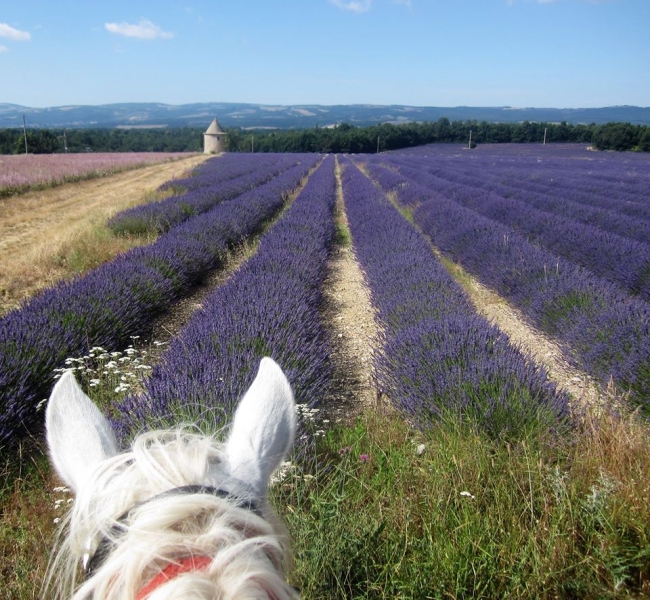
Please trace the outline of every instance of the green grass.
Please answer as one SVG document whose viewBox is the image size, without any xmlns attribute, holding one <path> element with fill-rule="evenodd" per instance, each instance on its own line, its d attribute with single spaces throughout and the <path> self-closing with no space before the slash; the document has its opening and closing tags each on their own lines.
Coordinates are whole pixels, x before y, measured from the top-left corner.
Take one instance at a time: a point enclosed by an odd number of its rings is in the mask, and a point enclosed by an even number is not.
<svg viewBox="0 0 650 600">
<path fill-rule="evenodd" d="M 348 226 L 342 221 L 338 220 L 335 224 L 335 231 L 334 242 L 336 246 L 343 248 L 350 248 L 352 245 L 352 241 L 350 232 Z"/>
<path fill-rule="evenodd" d="M 21 452 L 8 458 L 0 458 L 0 580 L 0 600 L 17 600 L 38 599 L 56 529 L 55 518 L 63 516 L 68 496 L 63 492 L 54 490 L 56 484 L 51 476 L 47 457 L 40 443 L 32 441 L 21 444 Z"/>
<path fill-rule="evenodd" d="M 295 559 L 293 582 L 307 598 L 620 598 L 650 595 L 650 511 L 647 500 L 650 478 L 648 425 L 609 417 L 587 424 L 568 439 L 555 439 L 533 430 L 514 444 L 495 441 L 451 421 L 422 433 L 409 427 L 398 415 L 365 414 L 353 427 L 337 427 L 317 442 L 316 455 L 295 471 L 292 478 L 273 488 L 272 500 L 292 533 Z"/>
<path fill-rule="evenodd" d="M 318 439 L 307 457 L 304 453 L 288 476 L 271 488 L 271 501 L 285 521 L 292 537 L 295 566 L 290 578 L 306 598 L 638 598 L 650 596 L 650 431 L 647 423 L 634 418 L 605 416 L 587 421 L 567 438 L 553 438 L 535 430 L 510 443 L 496 441 L 451 421 L 422 432 L 413 428 L 398 415 L 367 412 L 352 425 L 335 427 Z M 49 471 L 45 454 L 32 449 L 22 463 L 2 464 L 4 483 L 0 488 L 0 570 L 3 580 L 0 598 L 37 598 L 53 539 L 54 519 L 64 511 L 54 503 L 66 495 L 53 491 L 56 483 Z"/>
</svg>

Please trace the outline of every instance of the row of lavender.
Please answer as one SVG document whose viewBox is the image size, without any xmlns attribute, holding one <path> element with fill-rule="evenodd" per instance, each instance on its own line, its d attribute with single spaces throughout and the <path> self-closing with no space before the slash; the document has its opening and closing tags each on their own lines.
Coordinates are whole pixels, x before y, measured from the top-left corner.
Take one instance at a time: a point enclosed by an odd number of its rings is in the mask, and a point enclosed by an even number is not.
<svg viewBox="0 0 650 600">
<path fill-rule="evenodd" d="M 132 250 L 83 277 L 56 286 L 0 319 L 0 446 L 40 427 L 42 416 L 37 407 L 51 387 L 53 370 L 62 366 L 67 357 L 84 355 L 92 346 L 116 348 L 126 343 L 130 336 L 144 333 L 157 314 L 166 309 L 210 270 L 219 266 L 229 246 L 254 233 L 284 206 L 287 192 L 296 188 L 320 157 L 314 155 L 298 167 L 287 171 L 275 179 L 180 225 L 162 236 L 153 244 Z"/>
<path fill-rule="evenodd" d="M 650 301 L 650 244 L 637 241 L 580 222 L 571 217 L 557 215 L 529 205 L 525 191 L 509 197 L 472 185 L 472 178 L 450 174 L 433 175 L 429 172 L 431 161 L 411 159 L 406 165 L 403 161 L 385 161 L 390 166 L 399 164 L 399 172 L 408 179 L 448 197 L 458 203 L 491 219 L 500 222 L 525 236 L 533 243 L 569 260 L 618 285 L 624 290 Z M 640 222 L 650 233 L 650 221 Z"/>
<path fill-rule="evenodd" d="M 395 191 L 401 204 L 412 208 L 415 222 L 440 250 L 474 274 L 484 283 L 494 288 L 522 311 L 534 325 L 558 339 L 570 357 L 582 368 L 606 382 L 611 378 L 647 408 L 650 394 L 650 307 L 647 303 L 629 296 L 616 286 L 569 261 L 533 244 L 510 228 L 465 207 L 443 194 L 418 184 L 376 164 L 368 164 L 370 174 L 384 189 Z"/>
<path fill-rule="evenodd" d="M 428 166 L 429 173 L 443 179 L 493 192 L 504 198 L 515 198 L 537 209 L 574 220 L 617 235 L 645 243 L 650 242 L 650 190 L 650 181 L 645 195 L 641 192 L 631 195 L 629 187 L 623 188 L 616 182 L 604 181 L 601 188 L 596 191 L 593 187 L 593 173 L 589 173 L 582 179 L 568 178 L 556 170 L 537 172 L 534 165 L 522 165 L 518 168 L 523 172 L 513 172 L 514 167 L 485 169 L 477 174 L 477 165 L 449 165 Z M 624 180 L 623 184 L 629 186 L 628 182 Z"/>
<path fill-rule="evenodd" d="M 262 238 L 257 253 L 222 286 L 204 301 L 202 308 L 172 343 L 146 383 L 146 391 L 142 396 L 127 398 L 119 408 L 120 417 L 115 427 L 123 438 L 145 427 L 187 420 L 214 428 L 224 424 L 238 399 L 251 382 L 262 356 L 272 356 L 284 369 L 290 379 L 298 403 L 313 404 L 325 395 L 329 381 L 328 344 L 320 319 L 321 289 L 326 272 L 327 257 L 333 242 L 333 211 L 335 200 L 334 158 L 330 155 L 312 175 L 289 209 Z"/>
<path fill-rule="evenodd" d="M 469 154 L 456 146 L 441 144 L 436 146 L 426 146 L 398 152 L 395 156 L 410 157 L 427 157 L 441 168 L 442 172 L 457 171 L 491 179 L 516 188 L 560 195 L 566 200 L 575 200 L 583 204 L 608 208 L 617 203 L 617 211 L 628 203 L 646 205 L 650 192 L 650 173 L 648 169 L 649 158 L 646 154 L 593 152 L 583 145 L 561 144 L 551 144 L 547 146 L 512 144 L 483 145 Z"/>
<path fill-rule="evenodd" d="M 397 211 L 381 191 L 351 163 L 347 163 L 342 179 L 345 203 L 356 255 L 365 273 L 383 333 L 383 351 L 376 361 L 380 381 L 397 407 L 415 416 L 423 425 L 454 412 L 495 437 L 514 434 L 529 426 L 539 425 L 554 428 L 567 417 L 567 398 L 548 381 L 547 374 L 511 344 L 506 336 L 478 315 L 460 288 L 433 255 L 428 242 Z"/>
<path fill-rule="evenodd" d="M 183 222 L 193 216 L 206 212 L 221 202 L 231 199 L 270 180 L 290 168 L 300 164 L 303 160 L 297 155 L 287 155 L 269 154 L 258 157 L 246 154 L 239 156 L 227 154 L 221 157 L 212 159 L 200 166 L 192 177 L 169 182 L 160 187 L 161 191 L 183 189 L 182 194 L 122 211 L 111 218 L 108 223 L 109 228 L 117 234 L 127 232 L 133 234 L 147 233 L 160 234 Z"/>
</svg>

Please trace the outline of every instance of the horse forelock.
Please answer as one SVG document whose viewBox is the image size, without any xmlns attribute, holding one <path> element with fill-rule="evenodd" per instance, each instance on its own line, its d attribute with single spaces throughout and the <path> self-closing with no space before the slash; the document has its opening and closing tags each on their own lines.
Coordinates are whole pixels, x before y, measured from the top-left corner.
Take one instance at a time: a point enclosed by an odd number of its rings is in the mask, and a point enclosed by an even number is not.
<svg viewBox="0 0 650 600">
<path fill-rule="evenodd" d="M 212 598 L 257 597 L 288 598 L 296 595 L 284 581 L 283 574 L 288 556 L 286 534 L 265 499 L 247 498 L 258 503 L 261 514 L 232 502 L 228 498 L 208 493 L 165 495 L 168 490 L 185 486 L 218 486 L 245 500 L 250 491 L 230 476 L 222 444 L 188 426 L 182 426 L 172 430 L 144 433 L 136 439 L 130 451 L 105 461 L 97 467 L 88 485 L 79 491 L 68 521 L 59 552 L 51 563 L 50 576 L 56 597 L 91 598 L 132 598 L 166 565 L 190 556 L 210 557 L 210 564 L 199 572 L 185 573 L 154 590 L 150 600 L 185 596 Z M 110 553 L 94 574 L 78 588 L 79 560 L 86 553 L 93 554 L 103 538 L 109 541 Z"/>
</svg>

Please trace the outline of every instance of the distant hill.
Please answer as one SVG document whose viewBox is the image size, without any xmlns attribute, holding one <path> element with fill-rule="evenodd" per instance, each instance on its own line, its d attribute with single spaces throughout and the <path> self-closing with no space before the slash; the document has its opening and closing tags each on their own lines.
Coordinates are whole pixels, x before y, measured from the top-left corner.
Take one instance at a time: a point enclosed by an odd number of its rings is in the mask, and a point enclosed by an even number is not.
<svg viewBox="0 0 650 600">
<path fill-rule="evenodd" d="M 324 127 L 342 123 L 363 126 L 381 123 L 401 123 L 417 121 L 436 121 L 444 116 L 452 121 L 520 122 L 524 121 L 558 123 L 562 121 L 574 124 L 601 124 L 611 122 L 626 122 L 650 126 L 650 107 L 621 106 L 575 109 L 497 107 L 421 107 L 397 105 L 268 105 L 215 102 L 177 105 L 154 103 L 127 103 L 100 105 L 76 105 L 42 108 L 35 108 L 0 103 L 0 128 L 22 127 L 24 114 L 29 128 L 97 128 L 132 127 L 207 127 L 215 116 L 223 127 L 291 129 L 291 128 Z"/>
</svg>

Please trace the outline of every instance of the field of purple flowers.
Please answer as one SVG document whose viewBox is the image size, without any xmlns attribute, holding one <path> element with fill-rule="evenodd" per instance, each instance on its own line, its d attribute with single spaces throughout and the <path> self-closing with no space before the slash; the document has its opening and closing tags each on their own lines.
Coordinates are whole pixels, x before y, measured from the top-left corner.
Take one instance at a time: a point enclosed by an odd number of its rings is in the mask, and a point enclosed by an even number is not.
<svg viewBox="0 0 650 600">
<path fill-rule="evenodd" d="M 52 385 L 53 369 L 63 367 L 66 357 L 82 356 L 95 346 L 116 349 L 126 344 L 131 336 L 145 333 L 155 317 L 183 295 L 208 272 L 220 266 L 228 249 L 255 233 L 285 206 L 288 194 L 295 190 L 317 160 L 317 156 L 307 156 L 304 161 L 263 185 L 257 186 L 197 216 L 185 220 L 162 235 L 151 245 L 134 249 L 80 278 L 60 284 L 32 299 L 19 309 L 10 312 L 0 319 L 0 444 L 4 444 L 30 431 L 38 430 L 43 419 L 38 405 L 47 395 Z"/>
<path fill-rule="evenodd" d="M 411 211 L 416 224 L 446 256 L 457 262 L 520 309 L 534 326 L 544 331 L 560 342 L 568 356 L 585 370 L 606 383 L 611 379 L 647 409 L 650 393 L 650 307 L 648 303 L 650 278 L 650 239 L 646 236 L 650 225 L 650 162 L 645 156 L 595 153 L 579 147 L 539 147 L 520 156 L 510 148 L 486 147 L 473 152 L 451 147 L 430 147 L 371 158 L 367 166 L 372 178 L 386 191 L 394 192 L 399 203 Z"/>
<path fill-rule="evenodd" d="M 69 153 L 71 154 L 13 155 L 4 155 L 0 157 L 0 197 L 36 186 L 47 186 L 97 176 L 114 173 L 132 167 L 158 163 L 187 156 L 187 153 L 87 153 L 81 154 Z"/>
<path fill-rule="evenodd" d="M 521 309 L 534 325 L 557 339 L 575 362 L 605 382 L 611 378 L 643 403 L 650 395 L 650 350 L 648 290 L 650 279 L 650 219 L 643 216 L 650 205 L 650 168 L 646 158 L 632 155 L 593 154 L 576 147 L 539 147 L 520 154 L 513 148 L 481 148 L 472 152 L 446 145 L 353 160 L 366 163 L 370 179 L 347 158 L 341 156 L 343 193 L 355 254 L 366 276 L 383 334 L 376 361 L 378 381 L 396 406 L 424 425 L 448 413 L 462 415 L 496 436 L 516 434 L 516 429 L 542 419 L 548 428 L 567 420 L 567 397 L 548 382 L 547 375 L 499 331 L 476 315 L 469 301 L 432 252 L 429 241 Z M 40 404 L 49 392 L 54 372 L 71 356 L 83 356 L 93 345 L 117 351 L 134 335 L 145 333 L 151 322 L 211 270 L 219 267 L 228 248 L 257 232 L 286 206 L 288 198 L 323 157 L 318 155 L 233 155 L 209 162 L 183 184 L 184 194 L 116 216 L 112 221 L 159 232 L 156 242 L 134 250 L 74 281 L 56 286 L 0 319 L 0 446 L 41 428 Z M 208 408 L 227 415 L 260 356 L 270 354 L 286 368 L 302 401 L 313 405 L 326 395 L 330 366 L 324 326 L 319 320 L 322 287 L 333 236 L 333 209 L 336 193 L 333 157 L 329 157 L 314 171 L 288 211 L 263 237 L 258 252 L 238 273 L 218 289 L 166 353 L 138 399 L 128 397 L 120 407 L 124 418 L 117 420 L 123 434 L 183 412 L 196 417 Z M 415 228 L 394 208 L 385 192 L 395 193 L 398 203 L 413 214 Z"/>
</svg>

